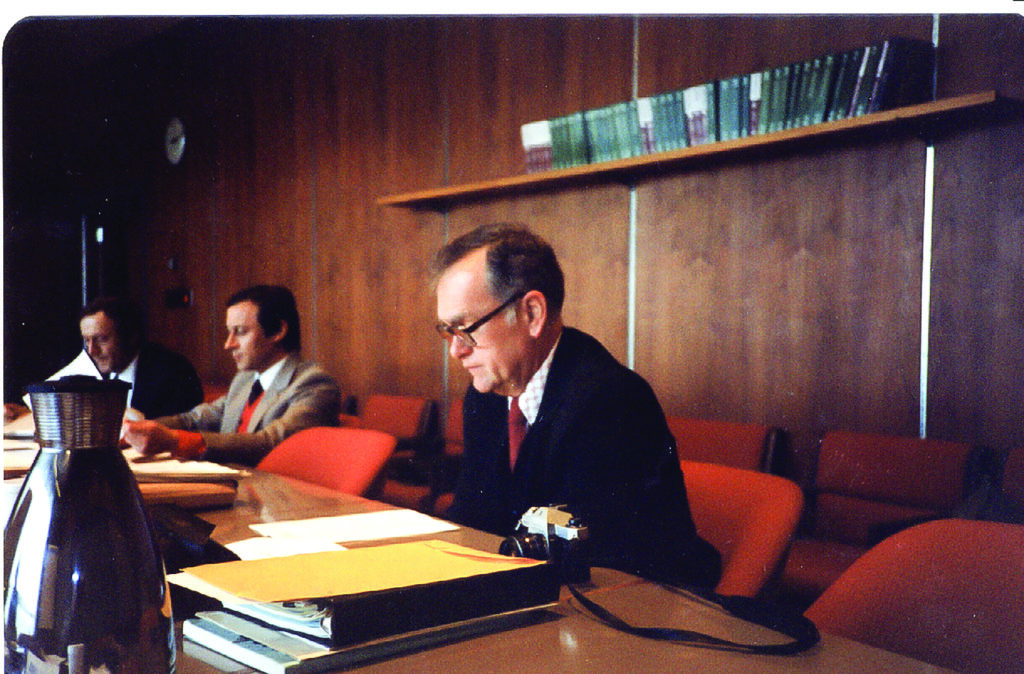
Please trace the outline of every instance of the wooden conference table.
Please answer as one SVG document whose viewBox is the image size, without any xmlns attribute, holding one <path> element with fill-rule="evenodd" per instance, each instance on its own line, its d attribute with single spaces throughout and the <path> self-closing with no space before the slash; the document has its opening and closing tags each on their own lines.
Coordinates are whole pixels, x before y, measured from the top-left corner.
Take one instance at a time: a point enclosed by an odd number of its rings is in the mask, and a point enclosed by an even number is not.
<svg viewBox="0 0 1024 674">
<path fill-rule="evenodd" d="M 507 628 L 434 645 L 358 665 L 360 672 L 586 672 L 594 671 L 771 672 L 936 672 L 936 667 L 824 633 L 818 646 L 797 656 L 753 655 L 650 640 L 618 632 L 593 618 L 564 590 L 556 608 L 536 612 L 535 619 Z M 632 624 L 685 628 L 744 643 L 781 643 L 785 638 L 729 615 L 692 597 L 617 571 L 595 568 L 587 595 Z M 272 474 L 255 471 L 240 483 L 236 501 L 231 508 L 197 512 L 200 517 L 216 525 L 212 537 L 222 544 L 253 537 L 250 524 L 359 513 L 390 509 L 388 505 L 340 493 Z M 180 674 L 254 671 L 180 636 L 177 670 Z M 501 539 L 468 528 L 425 536 L 494 552 Z"/>
</svg>

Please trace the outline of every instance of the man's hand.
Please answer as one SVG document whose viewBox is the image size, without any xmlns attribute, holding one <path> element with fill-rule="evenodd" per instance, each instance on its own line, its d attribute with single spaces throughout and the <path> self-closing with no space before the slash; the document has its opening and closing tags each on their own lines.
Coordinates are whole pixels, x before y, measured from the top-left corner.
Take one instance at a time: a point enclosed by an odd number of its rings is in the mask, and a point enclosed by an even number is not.
<svg viewBox="0 0 1024 674">
<path fill-rule="evenodd" d="M 122 427 L 122 442 L 134 448 L 143 454 L 151 456 L 162 453 L 170 453 L 172 457 L 181 460 L 197 460 L 202 458 L 207 450 L 202 434 L 195 432 L 170 429 L 154 421 L 148 420 L 130 421 L 125 418 Z"/>
<path fill-rule="evenodd" d="M 4 403 L 4 423 L 10 423 L 21 416 L 30 412 L 29 408 L 18 403 Z"/>
<path fill-rule="evenodd" d="M 130 407 L 127 407 L 123 417 L 125 421 L 136 421 L 145 420 L 145 415 L 140 411 Z"/>
<path fill-rule="evenodd" d="M 174 431 L 152 420 L 132 421 L 125 420 L 123 426 L 123 438 L 129 445 L 145 455 L 152 455 L 166 452 L 176 456 L 178 448 L 178 439 Z"/>
</svg>

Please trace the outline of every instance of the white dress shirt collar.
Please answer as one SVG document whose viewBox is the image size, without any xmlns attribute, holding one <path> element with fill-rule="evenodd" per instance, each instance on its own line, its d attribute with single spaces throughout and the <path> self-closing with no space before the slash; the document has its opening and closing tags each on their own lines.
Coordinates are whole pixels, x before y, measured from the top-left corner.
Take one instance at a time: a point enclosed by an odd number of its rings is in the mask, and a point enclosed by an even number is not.
<svg viewBox="0 0 1024 674">
<path fill-rule="evenodd" d="M 137 354 L 128 365 L 121 371 L 117 373 L 116 378 L 122 381 L 132 384 L 127 403 L 128 407 L 131 407 L 135 390 L 135 382 L 139 355 Z"/>
<path fill-rule="evenodd" d="M 533 425 L 538 414 L 551 365 L 554 353 L 560 340 L 560 335 L 538 369 L 527 384 L 519 398 L 518 403 L 529 425 Z M 510 406 L 512 398 L 508 399 Z"/>
<path fill-rule="evenodd" d="M 260 382 L 263 391 L 268 391 L 275 378 L 281 370 L 287 358 L 288 357 L 284 357 L 256 376 Z"/>
</svg>

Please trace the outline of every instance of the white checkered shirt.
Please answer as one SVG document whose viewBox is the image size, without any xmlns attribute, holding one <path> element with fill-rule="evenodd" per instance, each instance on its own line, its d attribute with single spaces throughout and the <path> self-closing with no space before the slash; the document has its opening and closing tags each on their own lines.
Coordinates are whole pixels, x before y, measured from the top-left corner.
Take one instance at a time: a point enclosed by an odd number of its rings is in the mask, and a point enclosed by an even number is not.
<svg viewBox="0 0 1024 674">
<path fill-rule="evenodd" d="M 532 377 L 519 397 L 518 404 L 527 421 L 528 427 L 533 425 L 539 411 L 554 352 L 560 339 L 560 335 L 539 368 Z M 512 397 L 508 399 L 509 406 L 511 406 Z"/>
</svg>

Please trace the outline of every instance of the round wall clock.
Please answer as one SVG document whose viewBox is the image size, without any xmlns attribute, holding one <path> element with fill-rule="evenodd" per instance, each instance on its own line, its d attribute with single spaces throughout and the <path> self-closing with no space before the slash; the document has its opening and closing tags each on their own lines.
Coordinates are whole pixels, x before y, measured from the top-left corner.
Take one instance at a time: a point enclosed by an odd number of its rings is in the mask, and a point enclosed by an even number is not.
<svg viewBox="0 0 1024 674">
<path fill-rule="evenodd" d="M 176 165 L 181 161 L 185 148 L 185 132 L 184 127 L 179 118 L 175 117 L 169 121 L 165 132 L 164 143 L 165 154 L 168 160 L 171 164 Z"/>
</svg>

